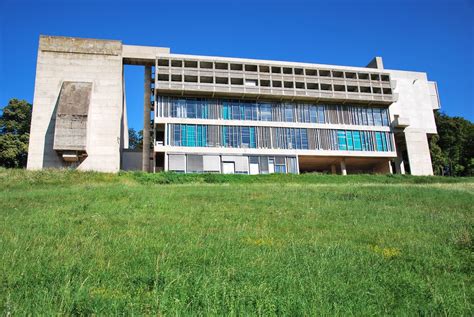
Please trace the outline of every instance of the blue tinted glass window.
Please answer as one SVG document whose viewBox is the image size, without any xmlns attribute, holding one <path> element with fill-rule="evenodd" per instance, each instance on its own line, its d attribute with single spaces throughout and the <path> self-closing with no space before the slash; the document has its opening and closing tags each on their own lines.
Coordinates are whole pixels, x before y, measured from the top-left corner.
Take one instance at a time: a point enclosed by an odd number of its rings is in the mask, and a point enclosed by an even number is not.
<svg viewBox="0 0 474 317">
<path fill-rule="evenodd" d="M 388 110 L 386 109 L 382 109 L 381 112 L 382 120 L 382 124 L 383 126 L 387 126 L 389 125 L 388 118 Z"/>
<path fill-rule="evenodd" d="M 250 127 L 250 148 L 256 148 L 255 133 L 255 127 Z"/>
<path fill-rule="evenodd" d="M 317 107 L 312 105 L 311 105 L 309 110 L 310 112 L 310 122 L 312 123 L 316 123 L 317 121 Z"/>
<path fill-rule="evenodd" d="M 373 113 L 373 109 L 372 108 L 368 108 L 367 110 L 368 124 L 369 125 L 374 125 Z"/>
<path fill-rule="evenodd" d="M 325 123 L 325 113 L 324 106 L 318 106 L 318 123 Z"/>
<path fill-rule="evenodd" d="M 347 149 L 350 150 L 354 150 L 352 135 L 352 131 L 347 131 L 346 133 L 347 145 Z"/>
<path fill-rule="evenodd" d="M 231 118 L 230 114 L 231 112 L 231 108 L 229 104 L 229 103 L 224 101 L 223 106 L 223 119 L 227 119 L 226 120 Z"/>
<path fill-rule="evenodd" d="M 374 124 L 377 126 L 382 126 L 381 109 L 376 108 L 374 109 L 373 110 L 374 120 Z"/>
<path fill-rule="evenodd" d="M 308 143 L 307 129 L 301 129 L 301 148 L 303 149 L 307 149 L 309 148 Z"/>
<path fill-rule="evenodd" d="M 345 131 L 341 130 L 338 130 L 337 134 L 338 140 L 338 144 L 339 150 L 347 150 L 346 139 Z"/>
<path fill-rule="evenodd" d="M 179 126 L 178 124 L 173 126 L 173 135 L 174 143 L 173 145 L 177 146 L 181 146 L 181 141 L 180 128 L 180 124 Z"/>
<path fill-rule="evenodd" d="M 361 133 L 358 131 L 353 131 L 354 151 L 355 150 L 360 151 L 362 150 L 361 139 Z"/>
<path fill-rule="evenodd" d="M 288 122 L 292 122 L 294 121 L 293 106 L 291 105 L 285 105 L 284 108 L 284 121 Z"/>
<path fill-rule="evenodd" d="M 187 125 L 186 128 L 186 134 L 187 142 L 187 146 L 196 146 L 196 126 L 192 125 Z"/>
<path fill-rule="evenodd" d="M 260 116 L 262 121 L 271 121 L 272 119 L 272 105 L 267 103 L 264 103 L 260 104 Z"/>
<path fill-rule="evenodd" d="M 383 144 L 381 132 L 375 132 L 376 142 L 376 150 L 379 151 L 383 151 Z"/>
</svg>

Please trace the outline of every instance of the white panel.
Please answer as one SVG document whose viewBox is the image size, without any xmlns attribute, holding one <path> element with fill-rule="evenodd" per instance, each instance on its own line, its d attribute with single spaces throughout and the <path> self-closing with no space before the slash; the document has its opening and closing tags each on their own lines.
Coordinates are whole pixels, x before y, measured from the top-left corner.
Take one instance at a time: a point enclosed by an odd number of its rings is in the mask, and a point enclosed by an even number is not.
<svg viewBox="0 0 474 317">
<path fill-rule="evenodd" d="M 185 155 L 174 155 L 174 154 L 168 156 L 168 169 L 171 171 L 185 171 L 186 167 L 186 164 Z"/>
<path fill-rule="evenodd" d="M 234 174 L 235 172 L 235 163 L 233 162 L 223 162 L 223 174 Z"/>
<path fill-rule="evenodd" d="M 249 174 L 254 175 L 260 174 L 259 173 L 259 164 L 255 163 L 251 163 L 250 166 L 250 170 Z"/>
<path fill-rule="evenodd" d="M 203 169 L 204 171 L 213 172 L 220 172 L 220 157 L 218 156 L 207 155 L 203 157 Z"/>
</svg>

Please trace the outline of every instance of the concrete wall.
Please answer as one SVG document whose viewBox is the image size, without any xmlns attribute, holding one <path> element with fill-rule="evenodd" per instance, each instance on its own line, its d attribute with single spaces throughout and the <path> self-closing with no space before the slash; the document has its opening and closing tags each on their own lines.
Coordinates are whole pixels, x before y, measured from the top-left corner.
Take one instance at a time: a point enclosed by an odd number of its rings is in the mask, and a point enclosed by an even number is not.
<svg viewBox="0 0 474 317">
<path fill-rule="evenodd" d="M 428 81 L 426 73 L 390 70 L 391 79 L 395 81 L 395 87 L 394 92 L 398 93 L 398 100 L 391 105 L 389 109 L 392 120 L 397 116 L 408 124 L 407 128 L 397 130 L 404 133 L 408 155 L 411 174 L 416 175 L 433 175 L 431 160 L 427 137 L 430 134 L 436 134 L 437 132 L 433 111 L 439 108 L 439 100 L 435 83 Z"/>
<path fill-rule="evenodd" d="M 122 154 L 122 160 L 121 169 L 127 171 L 141 171 L 142 169 L 142 152 L 128 151 L 123 151 Z"/>
<path fill-rule="evenodd" d="M 60 89 L 63 81 L 92 82 L 92 91 L 88 116 L 87 139 L 86 151 L 88 156 L 77 168 L 81 170 L 91 170 L 107 172 L 117 172 L 120 167 L 121 124 L 123 107 L 122 100 L 123 91 L 122 74 L 123 69 L 121 51 L 122 45 L 120 41 L 109 41 L 99 40 L 41 36 L 39 46 L 38 54 L 31 131 L 27 169 L 38 169 L 52 167 L 62 167 L 67 166 L 53 149 L 55 116 Z"/>
</svg>

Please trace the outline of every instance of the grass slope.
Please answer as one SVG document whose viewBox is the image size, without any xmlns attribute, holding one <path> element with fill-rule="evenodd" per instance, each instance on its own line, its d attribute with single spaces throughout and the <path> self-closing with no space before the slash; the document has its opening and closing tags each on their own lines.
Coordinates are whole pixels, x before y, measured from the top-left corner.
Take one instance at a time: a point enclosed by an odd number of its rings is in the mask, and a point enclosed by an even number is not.
<svg viewBox="0 0 474 317">
<path fill-rule="evenodd" d="M 123 173 L 118 175 L 64 171 L 27 172 L 20 170 L 0 170 L 0 310 L 5 314 L 80 314 L 251 315 L 363 315 L 396 314 L 473 315 L 474 183 L 472 178 L 406 177 L 394 176 L 269 175 L 265 176 L 194 175 Z"/>
</svg>

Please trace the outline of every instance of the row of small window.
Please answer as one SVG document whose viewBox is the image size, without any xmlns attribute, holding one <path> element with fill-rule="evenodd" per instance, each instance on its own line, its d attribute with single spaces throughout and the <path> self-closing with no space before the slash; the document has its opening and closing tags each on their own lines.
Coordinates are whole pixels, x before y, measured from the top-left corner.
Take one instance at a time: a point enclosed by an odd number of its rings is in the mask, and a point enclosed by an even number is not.
<svg viewBox="0 0 474 317">
<path fill-rule="evenodd" d="M 387 82 L 391 80 L 388 74 L 369 73 L 337 70 L 329 70 L 294 67 L 285 67 L 264 65 L 246 64 L 207 61 L 177 60 L 159 59 L 157 63 L 159 67 L 169 67 L 169 66 L 177 68 L 198 68 L 206 70 L 222 70 L 241 71 L 267 73 L 304 76 L 302 75 L 311 76 L 340 78 L 379 81 L 383 81 Z"/>
<path fill-rule="evenodd" d="M 318 150 L 371 151 L 395 151 L 393 144 L 393 136 L 390 132 L 372 131 L 364 131 L 296 128 L 261 127 L 221 126 L 176 124 L 170 124 L 168 127 L 168 137 L 167 144 L 173 146 L 196 147 L 213 147 L 246 148 L 287 149 Z"/>
<path fill-rule="evenodd" d="M 183 173 L 215 173 L 238 174 L 250 174 L 254 175 L 259 174 L 286 173 L 298 173 L 296 157 L 274 156 L 244 156 L 222 155 L 179 154 L 168 154 L 168 170 Z"/>
<path fill-rule="evenodd" d="M 226 85 L 230 84 L 233 85 L 240 85 L 252 87 L 265 87 L 293 89 L 294 88 L 301 89 L 342 92 L 368 93 L 389 95 L 393 94 L 391 88 L 387 87 L 376 87 L 366 86 L 350 85 L 323 83 L 322 84 L 299 81 L 293 81 L 271 80 L 263 79 L 259 80 L 255 79 L 232 78 L 224 77 L 202 76 L 188 75 L 183 76 L 179 74 L 172 75 L 166 74 L 158 74 L 157 78 L 159 82 L 169 82 L 171 77 L 171 82 L 183 82 L 183 77 L 185 83 L 219 84 Z"/>
<path fill-rule="evenodd" d="M 389 115 L 388 108 L 369 107 L 363 106 L 335 105 L 319 105 L 299 103 L 277 103 L 250 101 L 229 100 L 197 98 L 180 98 L 159 96 L 157 100 L 157 112 L 158 116 L 179 118 L 207 119 L 242 120 L 263 121 L 292 122 L 330 124 L 363 125 L 372 126 L 389 126 Z"/>
</svg>

